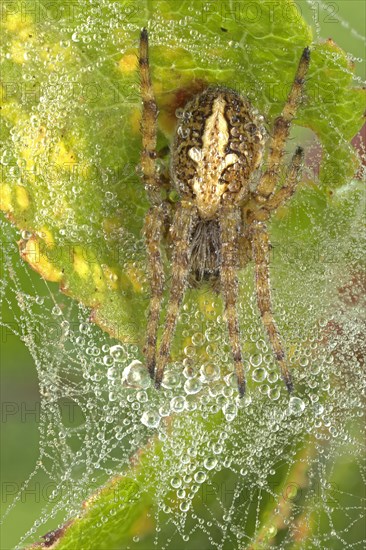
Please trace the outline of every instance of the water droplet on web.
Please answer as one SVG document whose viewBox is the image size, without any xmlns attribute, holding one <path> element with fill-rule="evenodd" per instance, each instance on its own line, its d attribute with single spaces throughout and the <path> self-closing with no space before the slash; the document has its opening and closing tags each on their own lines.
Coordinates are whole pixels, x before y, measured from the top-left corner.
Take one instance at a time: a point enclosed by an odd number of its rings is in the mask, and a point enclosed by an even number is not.
<svg viewBox="0 0 366 550">
<path fill-rule="evenodd" d="M 263 382 L 265 379 L 267 375 L 267 372 L 265 368 L 259 367 L 260 368 L 256 368 L 252 373 L 252 379 L 256 382 Z"/>
<path fill-rule="evenodd" d="M 205 481 L 207 476 L 206 475 L 204 471 L 199 471 L 195 473 L 194 478 L 195 481 L 200 484 L 204 482 Z"/>
<path fill-rule="evenodd" d="M 184 397 L 182 396 L 175 396 L 170 402 L 170 404 L 171 410 L 177 413 L 182 412 L 185 408 L 186 402 Z"/>
<path fill-rule="evenodd" d="M 184 390 L 185 390 L 187 394 L 194 394 L 198 393 L 201 389 L 202 388 L 202 384 L 199 379 L 195 378 L 191 378 L 186 381 L 184 385 Z"/>
<path fill-rule="evenodd" d="M 103 357 L 103 361 L 104 365 L 109 366 L 113 365 L 114 361 L 112 357 L 110 355 L 106 355 Z"/>
<path fill-rule="evenodd" d="M 118 378 L 120 370 L 115 367 L 109 367 L 107 371 L 107 378 L 110 380 L 114 380 Z"/>
<path fill-rule="evenodd" d="M 172 487 L 177 489 L 181 486 L 182 482 L 181 478 L 177 476 L 175 476 L 171 479 L 171 483 L 170 481 Z"/>
<path fill-rule="evenodd" d="M 176 493 L 178 498 L 182 499 L 186 497 L 186 490 L 183 488 L 179 488 Z"/>
<path fill-rule="evenodd" d="M 208 456 L 204 461 L 204 466 L 207 470 L 211 470 L 215 468 L 218 462 L 217 458 L 212 456 Z"/>
<path fill-rule="evenodd" d="M 161 418 L 159 414 L 156 411 L 152 410 L 148 410 L 150 411 L 145 411 L 141 417 L 141 423 L 150 428 L 157 428 L 160 422 Z"/>
<path fill-rule="evenodd" d="M 268 384 L 262 384 L 259 388 L 260 393 L 263 395 L 268 395 L 270 388 Z"/>
<path fill-rule="evenodd" d="M 314 363 L 312 363 L 310 367 L 310 371 L 312 373 L 310 374 L 317 375 L 320 373 L 321 368 L 320 364 Z"/>
<path fill-rule="evenodd" d="M 195 369 L 190 365 L 186 365 L 183 371 L 183 374 L 185 378 L 189 379 L 194 378 L 195 374 Z"/>
<path fill-rule="evenodd" d="M 170 412 L 170 405 L 168 404 L 164 404 L 159 408 L 159 412 L 160 416 L 164 417 L 169 416 Z"/>
<path fill-rule="evenodd" d="M 274 401 L 278 400 L 280 396 L 280 390 L 278 387 L 274 387 L 269 390 L 268 395 L 271 400 Z"/>
<path fill-rule="evenodd" d="M 288 406 L 289 413 L 296 416 L 300 416 L 303 412 L 304 411 L 306 406 L 303 400 L 297 397 L 291 397 L 289 403 L 289 408 Z"/>
<path fill-rule="evenodd" d="M 324 406 L 319 403 L 314 403 L 313 406 L 314 414 L 317 416 L 321 416 L 324 412 Z"/>
<path fill-rule="evenodd" d="M 52 309 L 52 313 L 54 316 L 58 316 L 62 315 L 62 311 L 60 307 L 57 305 L 55 305 Z"/>
<path fill-rule="evenodd" d="M 198 332 L 194 334 L 193 333 L 192 340 L 193 345 L 199 347 L 203 345 L 205 341 L 205 338 L 204 334 Z"/>
<path fill-rule="evenodd" d="M 85 334 L 87 334 L 90 330 L 90 325 L 88 323 L 82 322 L 84 323 L 80 323 L 79 328 L 80 333 Z"/>
<path fill-rule="evenodd" d="M 120 345 L 115 345 L 110 348 L 110 354 L 115 361 L 120 361 L 126 356 L 124 348 Z"/>
<path fill-rule="evenodd" d="M 207 363 L 207 364 L 201 366 L 200 370 L 201 376 L 203 382 L 211 382 L 219 379 L 220 377 L 220 368 L 216 365 L 211 363 Z"/>
<path fill-rule="evenodd" d="M 28 240 L 32 237 L 32 233 L 28 231 L 24 230 L 21 232 L 21 236 L 24 241 Z"/>
<path fill-rule="evenodd" d="M 272 372 L 268 372 L 267 377 L 268 382 L 270 382 L 271 384 L 276 383 L 279 377 L 277 373 L 278 372 L 273 371 Z"/>
<path fill-rule="evenodd" d="M 172 389 L 179 386 L 181 381 L 181 378 L 179 373 L 173 370 L 171 370 L 167 369 L 164 374 L 162 382 L 162 386 L 167 389 Z"/>
<path fill-rule="evenodd" d="M 133 388 L 139 388 L 144 389 L 148 388 L 151 384 L 151 379 L 149 374 L 145 366 L 138 360 L 134 360 L 125 368 L 122 374 L 122 383 L 127 386 Z"/>
<path fill-rule="evenodd" d="M 213 452 L 217 455 L 222 453 L 223 450 L 223 446 L 219 443 L 215 443 L 212 447 Z"/>
<path fill-rule="evenodd" d="M 247 393 L 243 398 L 237 397 L 236 402 L 237 405 L 239 409 L 247 408 L 252 402 L 252 397 Z"/>
<path fill-rule="evenodd" d="M 219 336 L 219 335 L 218 331 L 214 328 L 213 327 L 209 327 L 205 332 L 205 336 L 208 342 L 214 342 L 218 340 Z"/>
<path fill-rule="evenodd" d="M 236 373 L 230 373 L 230 374 L 224 377 L 224 380 L 228 387 L 237 389 L 237 383 L 238 385 Z"/>
<path fill-rule="evenodd" d="M 148 401 L 148 396 L 146 392 L 147 391 L 139 391 L 138 393 L 137 391 L 136 397 L 137 401 L 141 403 L 144 403 Z"/>
<path fill-rule="evenodd" d="M 235 404 L 236 403 L 227 403 L 222 409 L 224 414 L 227 421 L 230 422 L 236 417 L 237 413 L 237 408 Z"/>
<path fill-rule="evenodd" d="M 180 510 L 184 512 L 187 512 L 189 510 L 190 506 L 190 501 L 186 500 L 187 501 L 182 501 L 180 505 Z M 187 534 L 186 536 L 186 540 L 189 540 L 189 536 Z"/>
</svg>

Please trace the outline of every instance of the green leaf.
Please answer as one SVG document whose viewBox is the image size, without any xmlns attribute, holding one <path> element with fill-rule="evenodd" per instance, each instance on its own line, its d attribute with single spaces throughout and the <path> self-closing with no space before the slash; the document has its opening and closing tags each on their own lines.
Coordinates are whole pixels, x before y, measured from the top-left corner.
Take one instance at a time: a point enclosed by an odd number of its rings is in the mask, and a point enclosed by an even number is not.
<svg viewBox="0 0 366 550">
<path fill-rule="evenodd" d="M 83 509 L 77 518 L 73 519 L 62 528 L 48 533 L 43 537 L 43 541 L 39 544 L 32 545 L 33 549 L 44 548 L 43 544 L 49 545 L 53 544 L 57 548 L 67 550 L 75 550 L 75 548 L 96 548 L 108 550 L 112 548 L 119 548 L 128 543 L 137 532 L 140 536 L 149 532 L 154 524 L 148 516 L 151 504 L 147 496 L 142 500 L 138 482 L 132 478 L 126 477 L 113 479 L 107 486 L 93 495 L 84 504 Z"/>
</svg>

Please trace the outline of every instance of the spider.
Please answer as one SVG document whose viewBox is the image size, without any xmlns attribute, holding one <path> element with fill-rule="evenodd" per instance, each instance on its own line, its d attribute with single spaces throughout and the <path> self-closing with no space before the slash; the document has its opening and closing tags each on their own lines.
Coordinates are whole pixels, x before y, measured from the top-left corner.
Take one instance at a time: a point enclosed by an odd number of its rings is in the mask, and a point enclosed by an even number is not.
<svg viewBox="0 0 366 550">
<path fill-rule="evenodd" d="M 263 120 L 248 100 L 232 90 L 221 86 L 209 86 L 186 104 L 181 114 L 171 151 L 170 179 L 172 188 L 178 192 L 180 200 L 174 204 L 163 198 L 162 190 L 166 185 L 157 168 L 157 124 L 158 110 L 152 86 L 149 66 L 148 33 L 145 27 L 140 34 L 139 58 L 142 104 L 141 130 L 142 134 L 141 173 L 151 206 L 145 217 L 144 230 L 148 261 L 151 294 L 144 351 L 148 370 L 155 383 L 156 389 L 160 387 L 167 362 L 180 308 L 186 288 L 209 282 L 215 290 L 222 293 L 229 338 L 240 396 L 244 395 L 246 385 L 236 304 L 238 300 L 238 270 L 253 259 L 255 265 L 257 302 L 260 314 L 284 381 L 290 393 L 293 388 L 292 377 L 287 365 L 283 344 L 272 313 L 269 272 L 269 257 L 270 245 L 266 222 L 274 211 L 292 196 L 299 181 L 304 154 L 302 147 L 297 147 L 286 173 L 286 183 L 277 190 L 281 177 L 282 160 L 291 125 L 302 97 L 302 91 L 310 59 L 310 51 L 307 46 L 302 54 L 289 95 L 281 113 L 276 119 L 269 141 L 267 168 L 260 171 L 265 144 L 268 138 Z M 164 329 L 159 349 L 157 349 L 157 339 L 164 286 L 164 273 L 161 248 L 166 241 L 172 249 L 172 279 Z"/>
</svg>

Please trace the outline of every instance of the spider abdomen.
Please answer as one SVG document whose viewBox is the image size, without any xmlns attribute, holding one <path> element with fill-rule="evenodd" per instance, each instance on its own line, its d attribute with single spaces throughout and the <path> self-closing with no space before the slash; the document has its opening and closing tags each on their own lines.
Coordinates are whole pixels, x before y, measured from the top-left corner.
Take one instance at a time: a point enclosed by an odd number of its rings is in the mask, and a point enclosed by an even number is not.
<svg viewBox="0 0 366 550">
<path fill-rule="evenodd" d="M 222 202 L 241 202 L 249 195 L 249 181 L 261 162 L 266 135 L 263 119 L 247 100 L 232 90 L 219 87 L 209 87 L 187 104 L 181 115 L 178 125 L 172 153 L 172 178 L 179 193 L 194 200 L 202 219 L 210 220 L 215 217 Z"/>
</svg>

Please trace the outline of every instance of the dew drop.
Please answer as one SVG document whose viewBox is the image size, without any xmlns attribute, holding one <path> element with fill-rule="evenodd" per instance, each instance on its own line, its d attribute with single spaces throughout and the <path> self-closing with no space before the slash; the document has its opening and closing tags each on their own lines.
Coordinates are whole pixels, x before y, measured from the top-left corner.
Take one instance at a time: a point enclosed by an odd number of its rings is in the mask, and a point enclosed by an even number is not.
<svg viewBox="0 0 366 550">
<path fill-rule="evenodd" d="M 226 419 L 229 422 L 233 421 L 237 414 L 237 408 L 235 404 L 236 403 L 227 403 L 222 409 Z"/>
<path fill-rule="evenodd" d="M 288 406 L 289 413 L 293 415 L 300 416 L 305 409 L 305 405 L 304 401 L 297 397 L 291 397 L 289 403 L 289 408 Z"/>
<path fill-rule="evenodd" d="M 200 370 L 201 376 L 201 378 L 203 382 L 209 382 L 214 381 L 219 379 L 220 375 L 220 368 L 216 365 L 210 363 L 202 366 Z"/>
<path fill-rule="evenodd" d="M 207 470 L 211 470 L 214 469 L 217 464 L 217 458 L 210 456 L 211 457 L 207 457 L 204 461 L 204 466 Z"/>
<path fill-rule="evenodd" d="M 178 413 L 183 411 L 185 408 L 185 406 L 186 402 L 184 397 L 182 396 L 175 396 L 170 402 L 170 406 L 173 411 Z"/>
<path fill-rule="evenodd" d="M 171 479 L 171 483 L 170 481 L 172 487 L 177 489 L 180 488 L 182 482 L 180 477 L 176 476 L 175 476 Z"/>
<path fill-rule="evenodd" d="M 179 386 L 180 384 L 180 376 L 178 373 L 171 370 L 167 370 L 164 374 L 164 376 L 162 382 L 162 386 L 167 389 L 172 389 Z"/>
<path fill-rule="evenodd" d="M 154 410 L 150 410 L 144 412 L 141 418 L 141 423 L 150 428 L 155 428 L 159 425 L 161 418 L 159 414 L 155 411 Z"/>
<path fill-rule="evenodd" d="M 190 501 L 186 500 L 184 501 L 182 501 L 180 505 L 180 510 L 184 512 L 187 512 L 189 510 L 190 506 Z"/>
<path fill-rule="evenodd" d="M 191 378 L 186 381 L 184 385 L 184 390 L 185 390 L 187 394 L 194 394 L 198 393 L 201 389 L 202 388 L 202 384 L 200 380 L 196 378 Z"/>
<path fill-rule="evenodd" d="M 275 388 L 271 388 L 268 393 L 269 398 L 273 401 L 275 401 L 279 399 L 280 395 L 280 389 L 276 387 Z"/>
<path fill-rule="evenodd" d="M 201 471 L 196 472 L 194 476 L 194 480 L 198 483 L 200 484 L 204 482 L 206 480 L 206 476 L 207 477 L 205 472 L 200 470 Z"/>
<path fill-rule="evenodd" d="M 122 383 L 127 386 L 134 388 L 138 388 L 145 389 L 149 387 L 151 383 L 151 380 L 148 372 L 145 366 L 138 360 L 133 360 L 124 370 L 122 376 Z"/>
<path fill-rule="evenodd" d="M 120 345 L 115 345 L 110 348 L 110 354 L 115 361 L 119 361 L 123 359 L 125 357 L 125 353 L 124 348 Z"/>
<path fill-rule="evenodd" d="M 59 316 L 63 313 L 62 312 L 61 308 L 57 305 L 55 305 L 52 310 L 52 314 L 55 316 Z"/>
<path fill-rule="evenodd" d="M 108 367 L 114 364 L 113 358 L 109 355 L 105 355 L 103 358 L 103 361 L 104 365 Z"/>
<path fill-rule="evenodd" d="M 252 374 L 252 379 L 256 382 L 263 382 L 265 379 L 267 375 L 267 372 L 265 368 L 259 367 L 254 370 Z"/>
</svg>

